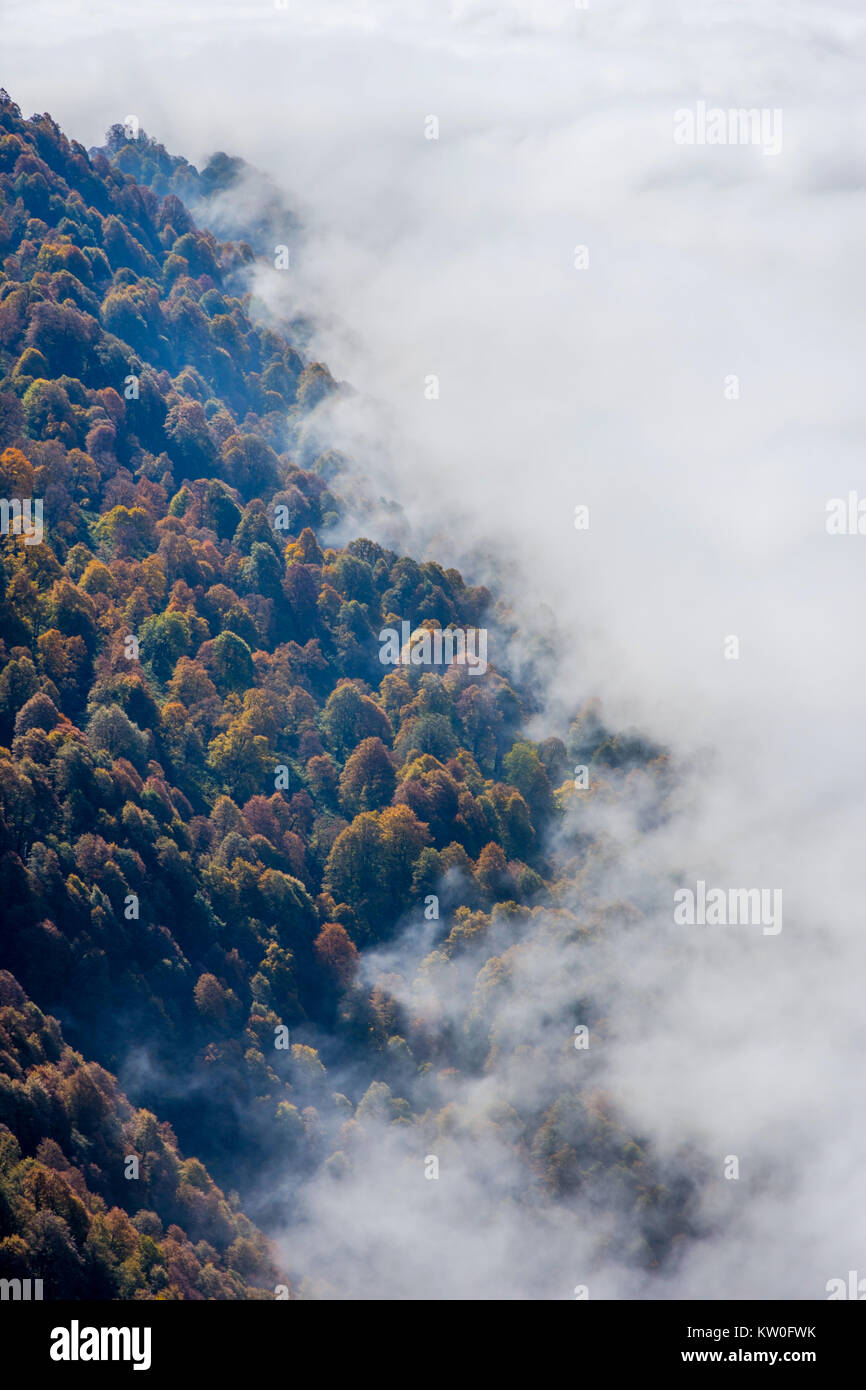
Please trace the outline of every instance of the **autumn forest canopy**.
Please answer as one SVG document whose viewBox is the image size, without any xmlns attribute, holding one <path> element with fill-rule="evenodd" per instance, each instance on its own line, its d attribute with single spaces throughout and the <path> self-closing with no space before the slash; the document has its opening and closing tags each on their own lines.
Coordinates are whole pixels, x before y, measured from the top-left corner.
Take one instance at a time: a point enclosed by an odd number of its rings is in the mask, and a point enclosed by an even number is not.
<svg viewBox="0 0 866 1390">
<path fill-rule="evenodd" d="M 252 278 L 273 270 L 273 243 L 291 238 L 292 214 L 264 196 L 258 220 L 225 236 L 225 197 L 248 172 L 240 159 L 216 153 L 201 172 L 148 137 L 113 127 L 98 151 L 69 140 L 47 114 L 26 119 L 3 92 L 0 122 L 0 498 L 42 500 L 42 539 L 8 526 L 0 552 L 0 1278 L 43 1277 L 50 1298 L 234 1299 L 342 1295 L 340 1273 L 295 1258 L 291 1231 L 307 1186 L 348 1184 L 378 1146 L 424 1182 L 423 1163 L 477 1134 L 459 1103 L 465 1087 L 495 1070 L 500 1082 L 483 1124 L 524 1177 L 520 1202 L 577 1216 L 586 1201 L 611 1215 L 609 1252 L 640 1269 L 662 1268 L 692 1224 L 693 1175 L 662 1168 L 578 1058 L 572 1023 L 604 1032 L 604 1011 L 581 979 L 582 952 L 608 930 L 613 909 L 589 889 L 606 850 L 582 819 L 591 801 L 641 803 L 648 818 L 663 817 L 671 772 L 665 753 L 633 733 L 609 729 L 596 702 L 583 699 L 557 737 L 530 737 L 538 693 L 502 660 L 512 619 L 500 597 L 451 569 L 346 532 L 354 512 L 339 491 L 354 465 L 327 442 L 328 402 L 347 389 L 307 353 L 302 329 L 275 321 Z M 382 664 L 378 633 L 407 620 L 415 627 L 490 629 L 489 668 Z M 509 990 L 546 988 L 544 970 L 525 971 L 527 959 L 549 965 L 558 990 L 573 961 L 572 1009 L 539 1035 L 502 1027 Z M 387 969 L 388 952 L 419 930 L 428 933 L 409 978 Z M 208 207 L 219 200 L 220 237 L 208 229 Z M 534 1087 L 513 1079 L 533 1065 Z"/>
</svg>

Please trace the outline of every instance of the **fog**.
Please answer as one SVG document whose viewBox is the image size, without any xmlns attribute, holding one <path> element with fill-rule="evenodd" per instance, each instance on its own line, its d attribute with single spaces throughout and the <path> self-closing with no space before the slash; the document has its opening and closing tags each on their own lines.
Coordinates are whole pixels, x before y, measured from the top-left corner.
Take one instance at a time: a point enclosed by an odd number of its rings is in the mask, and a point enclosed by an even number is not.
<svg viewBox="0 0 866 1390">
<path fill-rule="evenodd" d="M 597 1257 L 606 1219 L 561 1220 L 499 1200 L 521 1192 L 522 1173 L 483 1128 L 454 1146 L 437 1182 L 424 1182 L 404 1134 L 385 1129 L 349 1178 L 309 1185 L 304 1228 L 285 1237 L 293 1262 L 349 1296 L 570 1297 L 592 1263 L 591 1296 L 824 1297 L 826 1280 L 864 1267 L 864 799 L 861 726 L 865 537 L 826 533 L 826 503 L 865 488 L 862 415 L 866 101 L 862 81 L 866 19 L 856 3 L 601 3 L 432 4 L 227 5 L 53 5 L 7 4 L 5 83 L 24 111 L 49 110 L 70 136 L 96 144 L 109 124 L 133 112 L 151 135 L 199 164 L 215 148 L 241 155 L 271 176 L 298 217 L 289 276 L 261 273 L 257 291 L 277 309 L 313 321 L 311 351 L 354 388 L 320 426 L 363 472 L 373 495 L 399 501 L 416 551 L 496 584 L 531 633 L 553 621 L 557 636 L 538 733 L 565 732 L 561 718 L 597 694 L 613 727 L 636 726 L 670 748 L 682 780 L 667 822 L 641 834 L 624 803 L 608 833 L 616 846 L 591 898 L 633 901 L 641 922 L 555 956 L 529 942 L 516 986 L 498 1003 L 502 1027 L 571 1029 L 574 971 L 583 971 L 605 1001 L 608 1023 L 592 1054 L 598 1079 L 662 1159 L 692 1145 L 709 1174 L 701 1205 L 707 1233 L 655 1282 Z M 784 930 L 772 937 L 756 926 L 673 926 L 672 890 L 697 883 L 783 890 Z M 675 112 L 697 105 L 782 111 L 782 146 L 675 144 Z M 456 1102 L 478 1118 L 499 1086 L 557 1086 L 528 1072 L 456 1084 Z M 411 998 L 416 949 L 411 930 L 393 961 Z M 468 957 L 454 996 L 471 989 L 479 963 Z M 739 1156 L 740 1180 L 721 1177 L 726 1155 Z M 574 529 L 577 505 L 589 507 L 589 529 Z"/>
</svg>

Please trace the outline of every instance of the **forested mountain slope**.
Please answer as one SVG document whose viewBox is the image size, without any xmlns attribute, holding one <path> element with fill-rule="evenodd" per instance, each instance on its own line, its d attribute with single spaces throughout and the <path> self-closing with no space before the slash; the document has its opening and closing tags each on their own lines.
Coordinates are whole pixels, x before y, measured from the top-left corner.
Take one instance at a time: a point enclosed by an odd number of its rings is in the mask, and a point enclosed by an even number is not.
<svg viewBox="0 0 866 1390">
<path fill-rule="evenodd" d="M 64 1042 L 56 1020 L 43 1015 L 6 971 L 0 973 L 0 1265 L 4 1279 L 42 1279 L 44 1298 L 151 1298 L 229 1299 L 274 1296 L 277 1274 L 269 1246 L 248 1220 L 227 1202 L 198 1159 L 182 1160 L 171 1128 L 149 1112 L 132 1107 L 106 1070 L 85 1061 Z"/>
<path fill-rule="evenodd" d="M 352 1162 L 352 1146 L 370 1114 L 391 1126 L 433 1125 L 443 1102 L 432 1077 L 480 1074 L 507 1043 L 485 1024 L 484 998 L 509 974 L 509 952 L 542 931 L 571 946 L 592 933 L 563 887 L 581 871 L 590 837 L 557 844 L 557 830 L 575 796 L 574 763 L 594 768 L 593 795 L 615 796 L 637 778 L 660 806 L 669 776 L 664 754 L 632 737 L 612 736 L 590 704 L 562 738 L 526 738 L 527 698 L 491 660 L 484 675 L 460 666 L 383 665 L 378 634 L 386 626 L 493 628 L 497 608 L 488 590 L 365 539 L 328 544 L 341 512 L 331 453 L 313 455 L 305 422 L 338 387 L 327 369 L 259 316 L 248 285 L 256 252 L 197 227 L 181 196 L 200 208 L 239 177 L 237 163 L 220 154 L 200 173 L 147 139 L 112 128 L 104 152 L 88 153 L 44 115 L 26 121 L 3 93 L 0 123 L 0 497 L 41 500 L 44 532 L 0 537 L 0 866 L 3 1074 L 0 1108 L 0 1275 L 20 1273 L 24 1250 L 62 1249 L 60 1284 L 77 1296 L 244 1297 L 273 1286 L 275 1273 L 261 1239 L 213 1185 L 200 1160 L 268 1222 L 274 1215 L 259 1178 L 275 1164 L 301 1176 Z M 673 1194 L 598 1093 L 541 1091 L 515 1104 L 504 1130 L 540 1193 L 566 1198 L 603 1173 L 642 1232 L 639 1261 L 656 1263 L 686 1224 L 687 1184 Z M 441 929 L 424 977 L 479 948 L 481 992 L 466 1000 L 462 1024 L 439 1024 L 431 1009 L 408 1010 L 359 968 L 363 953 L 394 938 L 426 905 Z M 140 1152 L 147 1180 L 124 1180 L 123 1154 Z M 345 1094 L 331 1083 L 350 1054 L 354 1069 Z M 105 1067 L 157 1118 L 131 1107 Z M 253 239 L 267 235 L 267 209 Z"/>
</svg>

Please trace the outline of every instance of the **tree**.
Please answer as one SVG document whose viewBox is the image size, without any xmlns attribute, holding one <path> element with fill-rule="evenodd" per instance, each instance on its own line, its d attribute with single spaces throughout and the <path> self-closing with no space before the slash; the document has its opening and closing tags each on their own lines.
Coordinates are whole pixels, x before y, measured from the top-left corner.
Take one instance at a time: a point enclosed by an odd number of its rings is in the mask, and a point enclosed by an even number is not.
<svg viewBox="0 0 866 1390">
<path fill-rule="evenodd" d="M 273 492 L 279 483 L 279 468 L 277 456 L 267 443 L 258 436 L 250 434 L 233 434 L 225 442 L 222 448 L 222 456 L 228 481 L 247 497 Z"/>
<path fill-rule="evenodd" d="M 63 306 L 44 301 L 34 305 L 30 313 L 26 344 L 37 349 L 48 363 L 52 378 L 67 375 L 74 378 L 80 377 L 85 370 L 88 354 L 99 334 L 99 327 L 95 319 L 71 306 Z"/>
<path fill-rule="evenodd" d="M 315 907 L 303 884 L 292 876 L 274 869 L 268 869 L 262 874 L 258 885 L 262 903 L 263 914 L 276 925 L 278 934 L 290 941 L 311 933 L 316 923 Z"/>
<path fill-rule="evenodd" d="M 62 717 L 51 699 L 43 691 L 37 691 L 20 710 L 15 721 L 15 732 L 17 736 L 32 728 L 39 728 L 49 731 L 56 727 L 61 721 Z"/>
<path fill-rule="evenodd" d="M 479 883 L 486 893 L 495 900 L 503 900 L 514 896 L 515 889 L 502 848 L 492 841 L 482 850 L 477 862 L 476 875 Z"/>
<path fill-rule="evenodd" d="M 358 970 L 360 958 L 356 947 L 341 924 L 330 922 L 325 924 L 314 942 L 315 953 L 322 967 L 340 988 L 346 988 L 352 983 Z"/>
<path fill-rule="evenodd" d="M 334 751 L 341 753 L 353 748 L 364 738 L 375 737 L 387 744 L 391 743 L 392 732 L 387 715 L 351 681 L 341 681 L 327 699 L 321 721 L 323 731 Z"/>
<path fill-rule="evenodd" d="M 240 721 L 234 721 L 226 731 L 217 735 L 208 746 L 207 755 L 208 766 L 216 775 L 221 785 L 227 787 L 239 800 L 245 800 L 261 792 L 273 779 L 274 758 L 264 737 L 255 734 Z"/>
<path fill-rule="evenodd" d="M 392 757 L 380 739 L 373 737 L 364 739 L 348 758 L 339 782 L 339 800 L 342 808 L 350 818 L 360 812 L 379 809 L 390 801 L 396 785 L 396 777 Z"/>
<path fill-rule="evenodd" d="M 34 469 L 26 456 L 19 448 L 6 448 L 0 456 L 0 490 L 3 496 L 24 498 L 34 496 Z"/>
<path fill-rule="evenodd" d="M 337 804 L 340 775 L 331 758 L 325 754 L 311 756 L 306 765 L 306 775 L 311 792 L 317 804 L 333 809 Z"/>
<path fill-rule="evenodd" d="M 103 749 L 115 758 L 120 757 L 128 759 L 135 767 L 142 769 L 146 761 L 148 748 L 147 736 L 131 721 L 117 703 L 97 707 L 89 721 L 87 732 L 90 743 L 96 749 Z"/>
<path fill-rule="evenodd" d="M 336 383 L 327 368 L 323 364 L 316 362 L 305 368 L 298 383 L 296 407 L 300 413 L 308 413 L 336 390 Z"/>
<path fill-rule="evenodd" d="M 139 634 L 141 656 L 145 664 L 161 682 L 168 681 L 179 658 L 189 653 L 191 643 L 190 622 L 184 614 L 176 611 L 169 611 L 149 618 L 141 626 Z"/>
<path fill-rule="evenodd" d="M 216 442 L 211 432 L 201 402 L 185 399 L 170 407 L 164 425 L 170 455 L 182 471 L 193 477 L 200 476 L 211 477 L 217 470 L 218 451 Z"/>
<path fill-rule="evenodd" d="M 401 759 L 414 754 L 430 754 L 440 762 L 444 762 L 458 751 L 457 740 L 447 716 L 436 713 L 426 713 L 417 718 L 409 720 L 401 729 L 396 744 L 396 750 Z"/>
<path fill-rule="evenodd" d="M 533 823 L 540 828 L 552 817 L 554 810 L 553 792 L 544 766 L 534 745 L 526 740 L 514 744 L 503 760 L 503 775 L 505 780 L 517 788 L 529 807 Z"/>
<path fill-rule="evenodd" d="M 361 812 L 337 838 L 328 857 L 324 877 L 324 886 L 337 902 L 350 903 L 368 935 L 375 938 L 385 935 L 409 903 L 415 863 L 430 838 L 427 830 L 405 805 L 378 812 Z"/>
<path fill-rule="evenodd" d="M 94 537 L 109 553 L 121 558 L 145 555 L 153 544 L 154 533 L 152 520 L 144 508 L 118 505 L 101 517 L 94 528 Z"/>
<path fill-rule="evenodd" d="M 395 803 L 408 806 L 419 819 L 428 825 L 435 843 L 443 847 L 453 839 L 459 810 L 459 789 L 454 777 L 428 755 L 414 762 L 403 777 L 395 795 Z"/>
<path fill-rule="evenodd" d="M 196 1008 L 202 1017 L 208 1022 L 221 1027 L 225 1024 L 228 1012 L 228 992 L 212 973 L 203 973 L 196 982 L 193 993 Z"/>
<path fill-rule="evenodd" d="M 9 661 L 0 674 L 0 731 L 6 740 L 11 734 L 17 713 L 38 690 L 40 685 L 39 678 L 36 668 L 29 656 L 25 655 L 19 658 Z"/>
<path fill-rule="evenodd" d="M 204 643 L 197 654 L 197 658 L 209 673 L 220 693 L 247 690 L 254 682 L 254 669 L 251 649 L 245 641 L 230 631 L 220 633 L 215 640 Z"/>
</svg>

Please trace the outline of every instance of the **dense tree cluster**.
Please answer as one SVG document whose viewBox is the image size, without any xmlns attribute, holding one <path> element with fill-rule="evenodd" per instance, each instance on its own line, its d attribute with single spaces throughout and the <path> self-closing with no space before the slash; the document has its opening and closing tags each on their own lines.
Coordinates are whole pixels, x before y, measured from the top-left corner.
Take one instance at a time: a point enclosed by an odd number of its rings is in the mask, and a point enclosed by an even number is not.
<svg viewBox="0 0 866 1390">
<path fill-rule="evenodd" d="M 0 971 L 0 1278 L 41 1281 L 43 1298 L 273 1299 L 279 1278 L 268 1243 L 231 1201 L 226 1200 L 198 1159 L 182 1159 L 170 1126 L 129 1103 L 112 1076 L 95 1063 L 87 1063 L 64 1042 L 58 1021 L 41 1013 L 8 972 Z"/>
<path fill-rule="evenodd" d="M 447 1038 L 358 983 L 359 956 L 435 895 L 448 922 L 438 962 L 505 919 L 524 924 L 559 891 L 550 835 L 574 795 L 571 768 L 579 760 L 607 775 L 665 782 L 665 758 L 636 739 L 612 735 L 589 705 L 564 739 L 526 737 L 527 699 L 492 662 L 486 672 L 380 663 L 381 626 L 473 627 L 493 619 L 492 596 L 451 569 L 398 554 L 369 539 L 328 545 L 342 502 L 330 489 L 333 460 L 302 447 L 304 420 L 337 386 L 326 369 L 257 317 L 247 278 L 255 252 L 198 228 L 189 210 L 239 178 L 237 163 L 218 155 L 201 174 L 145 137 L 113 128 L 102 151 L 88 153 L 44 115 L 25 120 L 4 92 L 0 110 L 0 496 L 44 499 L 44 540 L 9 534 L 0 540 L 0 882 L 5 918 L 0 962 L 21 985 L 6 985 L 6 1085 L 38 1096 L 2 1100 L 2 1260 L 12 1269 L 22 1239 L 62 1245 L 71 1288 L 124 1296 L 238 1297 L 257 1284 L 267 1256 L 196 1160 L 180 1161 L 165 1119 L 221 1179 L 243 1188 L 269 1159 L 288 1154 L 301 1172 L 333 1159 L 315 1104 L 350 1116 L 435 1065 L 448 1065 Z M 528 1114 L 522 1142 L 553 1188 L 578 1181 L 577 1123 L 564 1100 L 561 1113 Z M 323 1059 L 306 1043 L 274 1044 L 281 1029 L 315 1028 L 368 1059 L 374 1097 L 328 1096 Z M 101 1065 L 82 1063 L 22 992 L 60 1015 L 75 1046 L 115 1070 L 140 1046 L 151 1056 L 153 1117 L 131 1109 Z M 129 1143 L 150 1166 L 144 1213 L 132 1210 L 119 1163 Z M 478 1014 L 449 1064 L 483 1066 Z M 629 1169 L 635 1203 L 646 1196 L 633 1153 Z M 409 1101 L 390 1099 L 397 1120 L 413 1112 Z M 92 1117 L 83 1131 L 75 1107 L 90 1104 Z"/>
</svg>

